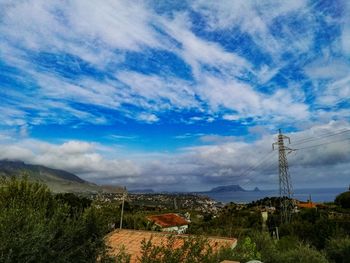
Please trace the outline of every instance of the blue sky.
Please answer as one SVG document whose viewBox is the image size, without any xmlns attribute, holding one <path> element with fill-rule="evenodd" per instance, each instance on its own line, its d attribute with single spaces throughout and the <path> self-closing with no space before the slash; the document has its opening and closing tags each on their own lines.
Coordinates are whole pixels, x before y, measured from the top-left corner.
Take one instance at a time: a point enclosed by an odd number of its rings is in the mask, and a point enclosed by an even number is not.
<svg viewBox="0 0 350 263">
<path fill-rule="evenodd" d="M 76 173 L 83 178 L 97 183 L 126 185 L 130 188 L 151 187 L 160 190 L 201 190 L 228 183 L 242 184 L 248 187 L 276 188 L 277 182 L 276 154 L 260 167 L 248 174 L 249 169 L 270 152 L 278 127 L 295 140 L 317 136 L 323 144 L 322 135 L 350 129 L 350 7 L 347 1 L 230 1 L 195 1 L 61 1 L 54 3 L 41 0 L 0 1 L 0 142 L 4 150 L 0 157 L 47 165 Z M 346 132 L 328 139 L 343 141 L 304 151 L 291 156 L 291 173 L 296 187 L 329 186 L 328 178 L 333 175 L 332 186 L 348 185 L 349 157 L 349 141 Z"/>
</svg>

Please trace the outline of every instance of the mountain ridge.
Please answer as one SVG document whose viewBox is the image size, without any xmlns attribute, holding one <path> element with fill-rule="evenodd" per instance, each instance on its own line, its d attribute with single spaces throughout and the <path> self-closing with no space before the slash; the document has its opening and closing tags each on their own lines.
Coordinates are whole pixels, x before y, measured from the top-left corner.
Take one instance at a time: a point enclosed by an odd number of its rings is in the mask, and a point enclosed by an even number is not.
<svg viewBox="0 0 350 263">
<path fill-rule="evenodd" d="M 76 175 L 72 173 L 68 172 L 64 170 L 51 168 L 41 165 L 32 164 L 28 164 L 22 161 L 18 160 L 12 160 L 4 159 L 0 161 L 0 176 L 11 177 L 15 176 L 18 177 L 23 176 L 27 176 L 29 180 L 34 181 L 38 181 L 45 184 L 54 192 L 100 192 L 105 190 L 100 186 L 82 179 Z"/>
</svg>

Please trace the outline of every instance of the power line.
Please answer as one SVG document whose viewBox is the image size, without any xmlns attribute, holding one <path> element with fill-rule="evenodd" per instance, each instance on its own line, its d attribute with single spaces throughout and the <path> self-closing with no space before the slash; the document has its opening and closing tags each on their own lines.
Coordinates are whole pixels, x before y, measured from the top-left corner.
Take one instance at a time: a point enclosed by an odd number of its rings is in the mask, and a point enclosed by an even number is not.
<svg viewBox="0 0 350 263">
<path fill-rule="evenodd" d="M 319 147 L 321 146 L 330 144 L 343 141 L 350 140 L 350 138 L 343 138 L 345 139 L 335 141 L 327 142 L 316 145 L 313 145 L 300 148 L 294 149 L 296 150 L 300 150 L 312 148 Z"/>
<path fill-rule="evenodd" d="M 238 176 L 237 175 L 236 179 L 248 179 L 250 180 L 253 175 L 254 170 L 255 171 L 264 164 L 269 164 L 262 169 L 264 170 L 269 169 L 271 166 L 275 164 L 272 160 L 272 163 L 269 158 L 270 158 L 273 151 L 271 151 L 254 164 L 249 167 L 242 173 Z M 335 132 L 322 134 L 323 137 L 318 137 L 318 139 L 303 139 L 303 140 L 304 141 L 308 140 L 308 142 L 315 141 L 334 136 L 350 132 L 350 130 L 346 129 L 341 129 L 343 130 L 339 130 L 335 133 L 333 133 Z M 292 149 L 295 150 L 302 150 L 306 149 L 319 147 L 325 145 L 343 141 L 350 140 L 350 138 L 345 138 L 343 139 L 334 141 L 326 142 L 320 144 L 302 147 L 303 148 Z M 303 144 L 307 142 L 302 143 L 300 139 L 297 143 L 292 143 L 293 146 Z M 239 185 L 244 186 L 248 184 L 252 182 L 250 181 Z M 292 150 L 287 147 L 283 146 L 285 150 Z"/>
<path fill-rule="evenodd" d="M 244 178 L 253 171 L 261 165 L 267 160 L 268 160 L 268 159 L 273 152 L 274 151 L 270 151 L 270 152 L 257 162 L 253 165 L 252 165 L 245 170 L 245 171 L 238 176 L 241 178 L 245 177 Z"/>
<path fill-rule="evenodd" d="M 271 159 L 269 159 L 267 163 L 267 164 L 268 165 L 261 169 L 263 170 L 267 170 L 273 166 L 274 165 L 276 165 L 275 160 Z M 250 173 L 244 178 L 249 179 L 249 181 L 245 183 L 239 185 L 241 186 L 242 186 L 242 187 L 247 185 L 251 183 L 251 178 L 254 174 L 252 173 Z"/>
<path fill-rule="evenodd" d="M 311 141 L 319 140 L 325 138 L 338 135 L 340 134 L 344 134 L 345 133 L 350 132 L 350 130 L 348 129 L 343 129 L 341 130 L 340 130 L 335 133 L 334 132 L 328 133 L 323 134 L 319 136 L 316 136 L 316 138 L 312 138 L 312 137 L 299 140 L 298 140 L 291 144 L 293 145 L 297 145 Z"/>
<path fill-rule="evenodd" d="M 319 138 L 321 135 L 321 137 L 325 135 L 332 134 L 339 132 L 342 132 L 350 129 L 344 128 L 342 129 L 336 130 L 324 132 L 325 133 L 318 134 Z M 300 138 L 293 141 L 296 142 L 307 140 L 312 139 L 316 136 L 311 136 L 313 137 Z"/>
</svg>

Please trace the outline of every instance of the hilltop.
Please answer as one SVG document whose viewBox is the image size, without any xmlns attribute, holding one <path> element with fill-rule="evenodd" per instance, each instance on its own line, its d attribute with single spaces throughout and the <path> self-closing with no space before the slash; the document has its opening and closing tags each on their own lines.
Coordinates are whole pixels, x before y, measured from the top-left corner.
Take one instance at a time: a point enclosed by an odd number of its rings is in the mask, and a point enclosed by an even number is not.
<svg viewBox="0 0 350 263">
<path fill-rule="evenodd" d="M 230 192 L 246 192 L 249 190 L 246 190 L 239 185 L 229 185 L 225 186 L 219 186 L 211 189 L 208 193 L 213 193 Z M 256 191 L 260 191 L 259 188 L 255 187 L 256 188 L 252 191 L 258 192 Z"/>
<path fill-rule="evenodd" d="M 54 192 L 95 192 L 106 191 L 105 188 L 84 180 L 72 173 L 63 170 L 55 169 L 40 165 L 27 164 L 21 161 L 0 160 L 0 176 L 10 177 L 15 176 L 28 176 L 28 179 L 32 181 L 37 181 L 41 182 L 45 184 Z"/>
</svg>

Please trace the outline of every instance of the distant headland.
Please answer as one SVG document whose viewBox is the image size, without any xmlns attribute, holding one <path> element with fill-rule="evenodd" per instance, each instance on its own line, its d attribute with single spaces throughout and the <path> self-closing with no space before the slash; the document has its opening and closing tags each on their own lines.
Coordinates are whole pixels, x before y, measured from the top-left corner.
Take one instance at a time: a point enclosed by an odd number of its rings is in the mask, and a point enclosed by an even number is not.
<svg viewBox="0 0 350 263">
<path fill-rule="evenodd" d="M 212 188 L 210 191 L 206 191 L 209 193 L 214 193 L 231 192 L 250 192 L 252 191 L 257 192 L 261 190 L 257 187 L 254 188 L 254 190 L 247 190 L 243 188 L 239 185 L 227 185 L 225 186 L 220 186 Z"/>
</svg>

